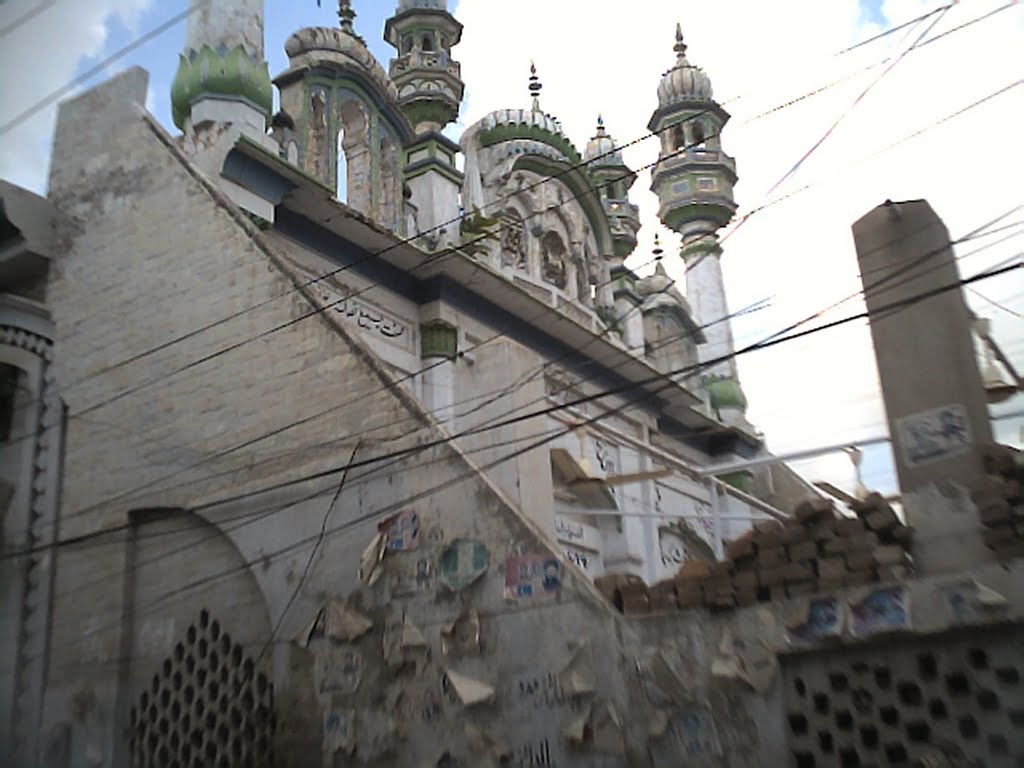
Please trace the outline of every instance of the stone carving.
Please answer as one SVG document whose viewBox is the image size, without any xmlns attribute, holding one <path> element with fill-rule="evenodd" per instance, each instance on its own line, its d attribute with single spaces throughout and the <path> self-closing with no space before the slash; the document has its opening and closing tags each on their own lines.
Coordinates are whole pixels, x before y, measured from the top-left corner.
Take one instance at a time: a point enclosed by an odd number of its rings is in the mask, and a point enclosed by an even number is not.
<svg viewBox="0 0 1024 768">
<path fill-rule="evenodd" d="M 562 289 L 566 287 L 567 272 L 565 247 L 558 235 L 553 232 L 547 232 L 541 240 L 542 266 L 542 276 L 544 280 Z"/>
<path fill-rule="evenodd" d="M 518 269 L 525 269 L 527 265 L 527 255 L 523 225 L 519 218 L 510 218 L 503 222 L 501 240 L 501 257 L 503 266 L 512 266 Z"/>
</svg>

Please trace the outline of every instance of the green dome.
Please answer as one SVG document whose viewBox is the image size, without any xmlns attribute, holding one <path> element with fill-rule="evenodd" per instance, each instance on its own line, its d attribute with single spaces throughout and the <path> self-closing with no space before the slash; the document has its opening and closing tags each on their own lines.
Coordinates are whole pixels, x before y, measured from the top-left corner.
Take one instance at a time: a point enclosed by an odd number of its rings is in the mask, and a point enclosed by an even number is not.
<svg viewBox="0 0 1024 768">
<path fill-rule="evenodd" d="M 273 91 L 267 63 L 253 59 L 242 46 L 220 53 L 206 45 L 198 52 L 190 51 L 188 56 L 182 55 L 176 77 L 171 89 L 172 113 L 174 124 L 183 130 L 185 119 L 190 115 L 192 106 L 198 98 L 207 95 L 239 98 L 264 112 L 269 119 L 273 105 Z"/>
<path fill-rule="evenodd" d="M 707 389 L 711 406 L 716 411 L 723 409 L 736 409 L 742 412 L 746 411 L 748 404 L 745 396 L 738 382 L 728 378 L 722 378 L 711 382 L 707 385 Z"/>
</svg>

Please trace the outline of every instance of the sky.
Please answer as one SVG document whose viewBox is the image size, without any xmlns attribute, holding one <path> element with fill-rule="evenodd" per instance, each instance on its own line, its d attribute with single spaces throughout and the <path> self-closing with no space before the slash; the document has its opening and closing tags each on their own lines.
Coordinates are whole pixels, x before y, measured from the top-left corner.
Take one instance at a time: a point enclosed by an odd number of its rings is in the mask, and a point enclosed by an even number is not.
<svg viewBox="0 0 1024 768">
<path fill-rule="evenodd" d="M 580 150 L 593 133 L 599 112 L 617 142 L 644 138 L 662 74 L 674 64 L 674 25 L 682 23 L 690 62 L 708 71 L 718 100 L 733 115 L 721 139 L 738 164 L 736 195 L 740 215 L 767 204 L 724 240 L 723 270 L 731 310 L 770 298 L 771 307 L 733 320 L 737 348 L 759 340 L 861 289 L 850 225 L 884 200 L 928 199 L 955 239 L 1009 212 L 996 226 L 1008 228 L 956 247 L 962 276 L 973 275 L 1023 253 L 1024 201 L 1024 90 L 1020 85 L 1024 68 L 1024 4 L 987 0 L 960 0 L 949 11 L 838 56 L 839 51 L 943 5 L 946 0 L 715 0 L 642 0 L 628 4 L 617 0 L 459 0 L 449 5 L 466 30 L 456 51 L 467 87 L 457 133 L 495 108 L 529 107 L 527 80 L 532 59 L 543 82 L 542 108 L 557 117 Z M 6 0 L 0 6 L 0 124 L 15 126 L 0 132 L 0 177 L 43 193 L 56 106 L 21 120 L 20 115 L 140 36 L 185 10 L 187 0 Z M 867 322 L 861 321 L 738 358 L 740 377 L 751 406 L 747 416 L 765 435 L 769 448 L 778 454 L 886 435 L 887 429 Z M 964 295 L 975 312 L 992 320 L 992 334 L 1020 371 L 1024 371 L 1024 282 L 1018 272 L 977 283 Z M 170 129 L 169 90 L 186 34 L 183 21 L 81 84 L 85 88 L 133 64 L 150 71 L 149 110 Z M 284 42 L 296 28 L 336 25 L 335 2 L 309 0 L 266 0 L 266 50 L 272 75 L 285 69 Z M 656 231 L 667 245 L 679 239 L 659 226 L 649 172 L 642 171 L 631 195 L 642 211 L 641 245 L 626 264 L 646 274 Z M 392 50 L 380 37 L 394 2 L 356 0 L 356 29 L 386 68 Z M 853 465 L 840 453 L 793 465 L 807 477 L 852 489 Z M 864 449 L 863 483 L 889 494 L 897 489 L 888 445 Z M 638 169 L 657 159 L 657 140 L 647 138 L 624 150 L 627 163 Z M 1024 417 L 995 420 L 997 440 L 1020 446 Z M 993 415 L 1024 413 L 1024 397 L 1020 394 L 994 408 Z M 855 299 L 821 317 L 823 323 L 864 310 Z M 1018 86 L 936 126 L 937 121 L 1015 82 Z M 829 137 L 783 183 L 772 189 L 832 126 Z M 665 266 L 681 287 L 686 283 L 681 261 L 670 255 Z M 993 11 L 993 15 L 957 31 L 959 26 Z"/>
</svg>

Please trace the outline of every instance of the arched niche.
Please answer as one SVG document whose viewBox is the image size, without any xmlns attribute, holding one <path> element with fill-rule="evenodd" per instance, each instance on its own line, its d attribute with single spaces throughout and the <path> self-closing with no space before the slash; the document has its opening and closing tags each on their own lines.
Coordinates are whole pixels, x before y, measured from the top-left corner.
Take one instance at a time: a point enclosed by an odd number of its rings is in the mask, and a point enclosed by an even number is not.
<svg viewBox="0 0 1024 768">
<path fill-rule="evenodd" d="M 265 602 L 250 567 L 226 533 L 195 514 L 182 509 L 145 509 L 130 513 L 130 535 L 125 563 L 126 577 L 122 648 L 123 682 L 121 717 L 131 766 L 166 764 L 216 764 L 272 766 L 275 719 L 270 667 L 272 630 Z M 161 754 L 169 759 L 160 764 Z"/>
</svg>

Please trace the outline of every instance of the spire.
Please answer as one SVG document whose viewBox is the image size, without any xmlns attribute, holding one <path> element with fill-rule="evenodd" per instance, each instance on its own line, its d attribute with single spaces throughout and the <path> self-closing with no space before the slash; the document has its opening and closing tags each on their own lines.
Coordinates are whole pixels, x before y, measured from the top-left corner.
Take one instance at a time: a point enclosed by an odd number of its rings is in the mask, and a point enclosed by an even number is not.
<svg viewBox="0 0 1024 768">
<path fill-rule="evenodd" d="M 603 116 L 599 114 L 597 119 L 597 123 L 596 138 L 602 138 L 607 136 L 607 134 L 603 120 Z"/>
<path fill-rule="evenodd" d="M 353 23 L 356 16 L 356 11 L 352 8 L 352 4 L 351 0 L 339 0 L 338 14 L 341 30 L 347 34 L 357 38 Z"/>
<path fill-rule="evenodd" d="M 685 60 L 685 54 L 687 50 L 687 46 L 684 42 L 683 33 L 682 34 L 681 24 L 677 23 L 676 28 L 676 43 L 673 49 L 677 54 L 678 59 Z"/>
<path fill-rule="evenodd" d="M 539 95 L 543 87 L 538 76 L 534 62 L 531 61 L 530 71 L 531 75 L 529 79 L 529 91 L 533 100 L 532 108 L 535 113 L 540 111 Z"/>
</svg>

